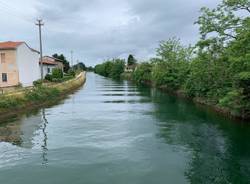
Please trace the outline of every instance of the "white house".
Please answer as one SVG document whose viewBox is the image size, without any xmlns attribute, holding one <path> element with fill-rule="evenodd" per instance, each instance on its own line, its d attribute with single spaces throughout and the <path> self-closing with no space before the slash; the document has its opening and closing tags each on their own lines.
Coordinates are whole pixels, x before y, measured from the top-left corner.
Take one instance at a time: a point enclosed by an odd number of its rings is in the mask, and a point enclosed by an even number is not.
<svg viewBox="0 0 250 184">
<path fill-rule="evenodd" d="M 0 87 L 8 87 L 21 85 L 25 87 L 26 86 L 31 86 L 33 85 L 33 81 L 38 80 L 40 77 L 39 60 L 39 52 L 35 50 L 30 47 L 24 42 L 12 42 L 8 41 L 10 42 L 0 42 Z"/>
<path fill-rule="evenodd" d="M 44 56 L 43 59 L 43 63 L 42 61 L 43 67 L 43 73 L 44 77 L 48 74 L 52 74 L 53 69 L 58 68 L 62 70 L 63 72 L 63 65 L 61 61 L 60 63 L 60 60 L 53 57 L 48 56 Z"/>
</svg>

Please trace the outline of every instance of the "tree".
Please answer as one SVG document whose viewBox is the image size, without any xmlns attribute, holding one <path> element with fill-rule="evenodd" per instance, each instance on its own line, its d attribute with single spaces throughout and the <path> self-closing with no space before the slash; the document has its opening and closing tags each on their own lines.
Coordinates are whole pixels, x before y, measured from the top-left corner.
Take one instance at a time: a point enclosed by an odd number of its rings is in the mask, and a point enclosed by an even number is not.
<svg viewBox="0 0 250 184">
<path fill-rule="evenodd" d="M 136 64 L 136 60 L 133 55 L 130 54 L 128 57 L 127 64 L 129 66 Z"/>
<path fill-rule="evenodd" d="M 190 59 L 192 56 L 192 49 L 190 46 L 188 47 L 187 48 L 181 45 L 180 40 L 174 37 L 172 38 L 171 38 L 166 41 L 161 41 L 159 46 L 160 47 L 156 49 L 157 55 L 159 57 L 165 62 L 179 62 L 190 61 Z"/>
<path fill-rule="evenodd" d="M 81 70 L 86 71 L 87 69 L 87 68 L 84 63 L 81 62 L 73 66 L 73 70 Z"/>
<path fill-rule="evenodd" d="M 236 39 L 236 34 L 237 30 L 242 28 L 244 20 L 236 13 L 240 11 L 240 10 L 244 10 L 248 13 L 250 13 L 250 1 L 248 0 L 225 0 L 216 8 L 211 10 L 211 9 L 204 7 L 201 9 L 202 15 L 201 15 L 196 23 L 200 25 L 200 32 L 202 36 L 202 39 L 206 39 L 209 34 L 212 33 L 217 33 L 218 38 L 224 41 L 234 39 Z"/>
<path fill-rule="evenodd" d="M 66 58 L 63 54 L 57 55 L 59 54 L 53 54 L 55 55 L 51 55 L 55 58 L 59 60 L 58 61 L 63 63 L 64 67 L 64 72 L 67 73 L 70 68 L 70 65 Z"/>
</svg>

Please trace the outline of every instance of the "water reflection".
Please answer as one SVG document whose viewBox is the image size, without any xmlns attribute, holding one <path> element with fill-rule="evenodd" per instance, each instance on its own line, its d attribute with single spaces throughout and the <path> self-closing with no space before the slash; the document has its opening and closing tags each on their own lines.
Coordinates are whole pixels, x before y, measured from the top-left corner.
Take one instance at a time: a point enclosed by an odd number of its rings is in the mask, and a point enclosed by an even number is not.
<svg viewBox="0 0 250 184">
<path fill-rule="evenodd" d="M 0 123 L 0 143 L 3 142 L 12 144 L 12 145 L 27 149 L 35 149 L 40 146 L 41 152 L 42 164 L 47 164 L 48 162 L 47 155 L 48 151 L 47 144 L 48 138 L 46 130 L 48 123 L 48 121 L 46 117 L 45 109 L 43 109 L 39 112 L 36 112 L 29 115 L 24 116 L 20 117 L 17 117 L 11 120 L 11 122 L 4 122 Z"/>
<path fill-rule="evenodd" d="M 47 154 L 48 150 L 47 145 L 48 136 L 47 135 L 46 129 L 48 122 L 48 120 L 46 118 L 45 109 L 42 109 L 42 114 L 43 122 L 44 122 L 42 130 L 44 138 L 43 139 L 43 143 L 41 147 L 42 147 L 42 156 L 43 162 L 41 163 L 46 165 L 48 163 Z"/>
<path fill-rule="evenodd" d="M 189 168 L 186 171 L 186 176 L 191 183 L 250 183 L 250 141 L 250 127 L 246 125 L 242 126 L 226 120 L 203 110 L 198 109 L 194 104 L 180 100 L 174 97 L 168 96 L 157 90 L 147 90 L 146 93 L 150 94 L 155 106 L 154 116 L 158 119 L 159 133 L 156 135 L 170 145 L 174 145 L 178 149 L 184 149 L 190 156 Z M 143 89 L 143 93 L 145 93 L 145 89 Z"/>
</svg>

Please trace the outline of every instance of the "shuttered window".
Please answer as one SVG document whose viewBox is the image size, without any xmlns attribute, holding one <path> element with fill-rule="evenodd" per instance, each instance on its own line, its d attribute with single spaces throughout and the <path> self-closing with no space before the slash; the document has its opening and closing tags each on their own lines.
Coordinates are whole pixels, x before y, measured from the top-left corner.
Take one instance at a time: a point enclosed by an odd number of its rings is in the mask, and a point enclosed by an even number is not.
<svg viewBox="0 0 250 184">
<path fill-rule="evenodd" d="M 2 82 L 7 82 L 8 81 L 7 77 L 7 73 L 2 73 Z"/>
<path fill-rule="evenodd" d="M 5 53 L 1 53 L 0 55 L 1 61 L 1 63 L 5 63 Z"/>
</svg>

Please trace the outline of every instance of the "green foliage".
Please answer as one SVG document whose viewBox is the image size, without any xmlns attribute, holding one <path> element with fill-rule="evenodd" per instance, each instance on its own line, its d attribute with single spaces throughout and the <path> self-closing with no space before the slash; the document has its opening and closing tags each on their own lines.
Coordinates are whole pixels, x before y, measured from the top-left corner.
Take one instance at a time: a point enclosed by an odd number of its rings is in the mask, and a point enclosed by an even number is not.
<svg viewBox="0 0 250 184">
<path fill-rule="evenodd" d="M 133 55 L 130 54 L 130 55 L 128 56 L 127 65 L 131 66 L 129 65 L 135 65 L 137 61 L 136 60 Z"/>
<path fill-rule="evenodd" d="M 189 62 L 159 62 L 155 64 L 154 65 L 152 71 L 152 81 L 158 86 L 164 86 L 175 90 L 182 89 L 182 86 L 183 88 L 187 76 L 189 72 Z"/>
<path fill-rule="evenodd" d="M 54 54 L 53 57 L 59 60 L 57 61 L 63 63 L 64 67 L 64 69 L 63 69 L 66 74 L 70 68 L 69 62 L 63 54 L 58 55 L 60 54 Z"/>
<path fill-rule="evenodd" d="M 71 76 L 75 77 L 76 73 L 73 69 L 71 69 L 68 71 L 68 75 Z"/>
<path fill-rule="evenodd" d="M 125 61 L 120 59 L 112 59 L 114 60 L 104 62 L 104 63 L 96 65 L 94 70 L 95 72 L 96 73 L 106 77 L 114 78 L 115 79 L 119 79 L 124 71 L 125 65 Z"/>
<path fill-rule="evenodd" d="M 52 78 L 55 79 L 59 79 L 63 78 L 63 74 L 62 70 L 58 68 L 54 68 L 52 71 Z"/>
<path fill-rule="evenodd" d="M 115 59 L 117 60 L 114 60 L 111 70 L 111 72 L 109 76 L 110 77 L 115 79 L 119 79 L 120 78 L 122 73 L 124 72 L 125 64 L 124 60 L 119 59 Z"/>
<path fill-rule="evenodd" d="M 0 109 L 13 108 L 20 107 L 22 104 L 23 100 L 19 98 L 14 97 L 10 97 L 2 96 L 0 98 Z"/>
<path fill-rule="evenodd" d="M 45 80 L 50 81 L 51 82 L 53 78 L 54 77 L 50 74 L 48 74 L 45 76 Z"/>
<path fill-rule="evenodd" d="M 74 71 L 86 71 L 87 69 L 87 68 L 84 63 L 81 62 L 77 64 L 72 67 Z"/>
<path fill-rule="evenodd" d="M 25 93 L 25 99 L 27 99 L 27 100 L 32 102 L 39 101 L 44 102 L 42 101 L 53 100 L 55 98 L 57 98 L 60 92 L 55 88 L 51 88 L 40 86 L 41 87 L 37 87 L 32 90 L 27 90 Z"/>
<path fill-rule="evenodd" d="M 190 60 L 192 56 L 192 47 L 187 47 L 187 48 L 181 45 L 180 40 L 176 38 L 172 38 L 166 41 L 161 41 L 159 47 L 156 51 L 157 51 L 157 56 L 158 56 L 165 62 L 181 62 L 190 61 Z"/>
<path fill-rule="evenodd" d="M 43 82 L 43 80 L 39 79 L 40 80 L 33 81 L 33 85 L 36 86 L 41 86 Z"/>
<path fill-rule="evenodd" d="M 152 65 L 153 64 L 147 63 L 141 63 L 135 70 L 132 75 L 133 80 L 137 82 L 137 83 L 148 82 L 146 81 L 151 81 Z"/>
</svg>

